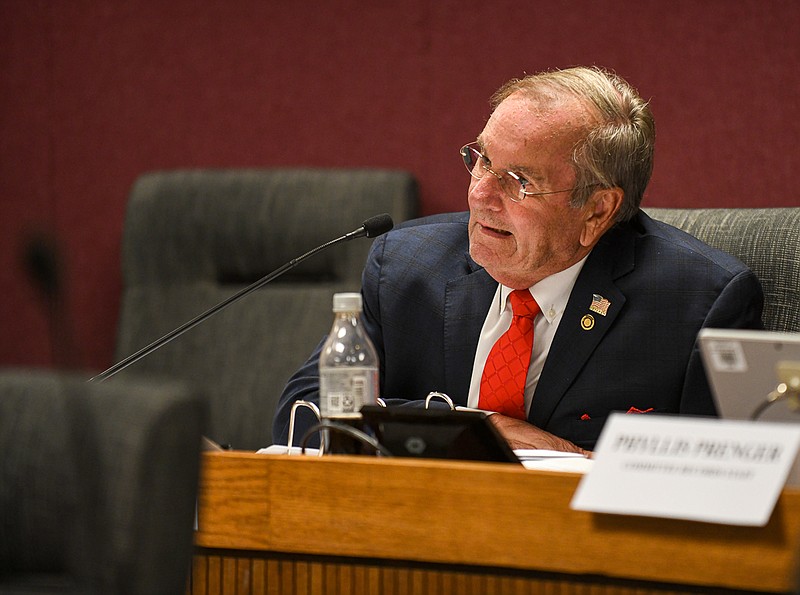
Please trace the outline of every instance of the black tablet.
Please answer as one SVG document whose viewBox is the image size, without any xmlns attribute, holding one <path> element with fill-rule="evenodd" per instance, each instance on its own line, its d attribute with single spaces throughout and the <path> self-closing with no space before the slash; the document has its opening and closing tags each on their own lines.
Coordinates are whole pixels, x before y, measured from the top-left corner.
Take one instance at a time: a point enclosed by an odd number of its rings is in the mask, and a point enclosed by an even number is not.
<svg viewBox="0 0 800 595">
<path fill-rule="evenodd" d="M 522 464 L 509 445 L 494 427 L 485 413 L 474 411 L 458 411 L 439 409 L 427 409 L 407 407 L 383 407 L 375 405 L 368 405 L 361 408 L 364 430 L 373 435 L 393 456 L 499 462 Z"/>
</svg>

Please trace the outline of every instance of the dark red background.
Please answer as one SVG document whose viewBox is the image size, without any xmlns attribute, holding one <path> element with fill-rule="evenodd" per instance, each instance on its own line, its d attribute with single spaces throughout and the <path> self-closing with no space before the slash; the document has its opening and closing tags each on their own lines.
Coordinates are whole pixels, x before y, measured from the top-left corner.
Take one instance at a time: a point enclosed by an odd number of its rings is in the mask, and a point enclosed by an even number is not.
<svg viewBox="0 0 800 595">
<path fill-rule="evenodd" d="M 62 247 L 68 288 L 68 314 L 74 328 L 79 362 L 94 369 L 111 365 L 120 294 L 120 239 L 127 194 L 135 178 L 147 170 L 184 167 L 367 166 L 408 168 L 419 179 L 423 213 L 464 209 L 467 180 L 456 151 L 479 132 L 488 114 L 487 98 L 506 79 L 543 69 L 581 64 L 607 66 L 631 81 L 651 101 L 658 128 L 655 174 L 644 203 L 651 206 L 797 206 L 800 73 L 800 3 L 793 0 L 470 1 L 438 0 L 369 1 L 177 0 L 0 0 L 0 365 L 52 365 L 46 308 L 22 270 L 20 252 L 30 234 L 44 230 L 56 234 Z"/>
</svg>

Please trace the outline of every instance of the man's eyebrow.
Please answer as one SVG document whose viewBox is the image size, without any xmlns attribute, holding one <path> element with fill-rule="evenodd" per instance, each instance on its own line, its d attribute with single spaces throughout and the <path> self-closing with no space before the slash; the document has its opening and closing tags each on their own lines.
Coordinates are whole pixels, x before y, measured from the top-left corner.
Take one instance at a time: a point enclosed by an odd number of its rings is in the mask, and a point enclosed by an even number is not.
<svg viewBox="0 0 800 595">
<path fill-rule="evenodd" d="M 507 169 L 517 174 L 523 175 L 526 178 L 532 181 L 541 182 L 546 182 L 546 176 L 538 171 L 534 169 L 529 166 L 523 165 L 518 165 L 512 164 Z"/>
<path fill-rule="evenodd" d="M 513 166 L 508 169 L 515 173 L 522 174 L 527 178 L 533 181 L 542 182 L 546 181 L 546 176 L 545 176 L 537 171 L 530 168 L 530 167 L 519 165 L 521 166 Z"/>
<path fill-rule="evenodd" d="M 505 169 L 521 175 L 533 181 L 540 182 L 546 182 L 546 176 L 534 170 L 530 166 L 520 165 L 513 165 Z M 491 164 L 492 160 L 490 156 L 486 154 L 486 149 L 481 136 L 479 135 L 476 140 L 476 142 L 481 152 L 489 163 Z"/>
</svg>

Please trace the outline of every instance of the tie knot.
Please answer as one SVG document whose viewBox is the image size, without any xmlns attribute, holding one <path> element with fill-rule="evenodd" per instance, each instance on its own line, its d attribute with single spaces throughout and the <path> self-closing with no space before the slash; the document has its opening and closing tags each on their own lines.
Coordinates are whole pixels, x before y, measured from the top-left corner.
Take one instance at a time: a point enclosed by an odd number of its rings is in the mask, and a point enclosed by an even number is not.
<svg viewBox="0 0 800 595">
<path fill-rule="evenodd" d="M 540 310 L 539 306 L 528 289 L 523 290 L 516 290 L 512 291 L 509 297 L 511 303 L 513 315 L 532 318 L 536 316 Z"/>
</svg>

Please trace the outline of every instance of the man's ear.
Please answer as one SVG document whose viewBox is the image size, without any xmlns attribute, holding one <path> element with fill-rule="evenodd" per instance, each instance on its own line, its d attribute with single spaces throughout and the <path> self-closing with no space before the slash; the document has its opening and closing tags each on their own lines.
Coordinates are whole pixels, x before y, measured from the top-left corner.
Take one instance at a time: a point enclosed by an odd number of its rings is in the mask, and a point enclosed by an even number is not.
<svg viewBox="0 0 800 595">
<path fill-rule="evenodd" d="M 592 247 L 608 229 L 612 227 L 616 221 L 616 216 L 621 207 L 625 191 L 618 187 L 612 188 L 602 188 L 594 192 L 589 198 L 584 206 L 583 211 L 586 217 L 583 230 L 581 234 L 581 244 L 586 247 Z"/>
</svg>

